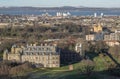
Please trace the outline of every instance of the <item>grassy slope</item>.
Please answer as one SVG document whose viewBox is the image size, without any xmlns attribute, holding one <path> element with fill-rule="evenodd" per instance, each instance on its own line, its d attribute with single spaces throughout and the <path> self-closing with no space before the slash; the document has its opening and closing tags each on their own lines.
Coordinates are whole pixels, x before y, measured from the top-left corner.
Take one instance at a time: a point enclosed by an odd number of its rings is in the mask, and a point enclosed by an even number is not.
<svg viewBox="0 0 120 79">
<path fill-rule="evenodd" d="M 69 71 L 54 71 L 50 69 L 51 70 L 39 70 L 31 74 L 30 73 L 29 79 L 85 79 L 88 78 L 84 75 L 80 75 L 80 71 L 79 70 Z M 96 77 L 92 77 L 92 79 L 96 79 Z"/>
<path fill-rule="evenodd" d="M 102 78 L 107 79 L 109 78 L 113 79 L 115 78 L 105 73 L 104 70 L 107 69 L 106 64 L 114 63 L 108 58 L 110 57 L 102 57 L 102 59 L 99 55 L 99 57 L 95 57 L 94 60 L 96 64 L 95 71 L 98 71 L 92 75 L 88 77 L 86 75 L 82 74 L 79 73 L 81 73 L 79 69 L 82 68 L 82 64 L 84 64 L 80 62 L 80 63 L 73 64 L 74 69 L 73 71 L 69 71 L 68 68 L 70 67 L 66 66 L 58 68 L 44 69 L 35 69 L 33 72 L 29 74 L 29 79 L 104 79 Z"/>
</svg>

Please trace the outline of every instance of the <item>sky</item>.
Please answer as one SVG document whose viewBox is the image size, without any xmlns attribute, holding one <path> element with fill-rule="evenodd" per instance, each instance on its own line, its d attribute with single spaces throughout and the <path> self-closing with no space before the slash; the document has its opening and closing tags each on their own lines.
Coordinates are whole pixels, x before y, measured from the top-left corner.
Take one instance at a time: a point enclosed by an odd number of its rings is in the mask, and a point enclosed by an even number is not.
<svg viewBox="0 0 120 79">
<path fill-rule="evenodd" d="M 20 6 L 25 6 L 40 7 L 53 7 L 68 6 L 73 6 L 77 7 L 81 6 L 90 7 L 120 7 L 120 0 L 0 0 L 0 7 L 5 7 Z"/>
</svg>

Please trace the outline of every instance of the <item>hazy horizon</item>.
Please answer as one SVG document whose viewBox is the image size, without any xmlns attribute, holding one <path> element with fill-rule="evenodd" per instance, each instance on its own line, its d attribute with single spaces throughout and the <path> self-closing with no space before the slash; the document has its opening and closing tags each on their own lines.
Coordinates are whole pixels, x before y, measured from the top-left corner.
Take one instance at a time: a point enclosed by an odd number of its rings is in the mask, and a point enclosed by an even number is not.
<svg viewBox="0 0 120 79">
<path fill-rule="evenodd" d="M 81 6 L 88 7 L 100 7 L 111 8 L 115 8 L 113 7 L 118 8 L 120 8 L 120 0 L 73 0 L 75 1 L 69 0 L 55 0 L 57 1 L 53 0 L 0 0 L 0 7 L 26 7 L 24 6 L 33 7 L 55 7 L 70 6 L 77 7 Z"/>
</svg>

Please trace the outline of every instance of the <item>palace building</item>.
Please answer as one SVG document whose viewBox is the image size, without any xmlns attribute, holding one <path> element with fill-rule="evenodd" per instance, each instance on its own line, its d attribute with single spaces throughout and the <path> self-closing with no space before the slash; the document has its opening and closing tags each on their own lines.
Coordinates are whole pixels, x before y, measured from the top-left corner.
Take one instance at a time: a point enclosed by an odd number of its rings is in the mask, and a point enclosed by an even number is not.
<svg viewBox="0 0 120 79">
<path fill-rule="evenodd" d="M 60 67 L 60 52 L 59 47 L 58 49 L 56 45 L 46 44 L 41 44 L 39 45 L 33 44 L 30 45 L 22 46 L 13 45 L 10 52 L 7 50 L 5 50 L 3 56 L 3 60 L 8 60 L 18 62 L 25 62 L 27 61 L 40 66 L 41 67 Z"/>
</svg>

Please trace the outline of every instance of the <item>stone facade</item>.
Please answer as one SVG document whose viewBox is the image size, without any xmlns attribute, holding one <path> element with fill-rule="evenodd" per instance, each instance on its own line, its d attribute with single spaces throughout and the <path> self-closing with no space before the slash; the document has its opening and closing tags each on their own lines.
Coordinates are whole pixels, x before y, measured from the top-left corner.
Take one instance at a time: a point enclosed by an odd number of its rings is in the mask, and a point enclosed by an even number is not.
<svg viewBox="0 0 120 79">
<path fill-rule="evenodd" d="M 120 42 L 118 41 L 112 40 L 114 41 L 111 40 L 106 41 L 104 42 L 109 46 L 114 47 L 115 46 L 119 46 L 120 44 Z"/>
<path fill-rule="evenodd" d="M 120 39 L 120 33 L 109 33 L 111 34 L 104 35 L 104 39 L 105 41 L 112 40 L 119 41 Z"/>
<path fill-rule="evenodd" d="M 94 32 L 98 32 L 96 33 L 101 32 L 102 32 L 102 27 L 99 23 L 98 25 L 94 25 L 93 30 L 94 28 Z"/>
<path fill-rule="evenodd" d="M 83 55 L 82 48 L 82 43 L 77 43 L 75 47 L 75 51 L 81 55 Z"/>
<path fill-rule="evenodd" d="M 33 44 L 29 45 L 22 47 L 24 46 L 19 47 L 14 45 L 13 47 L 12 45 L 11 52 L 9 52 L 6 50 L 3 55 L 3 60 L 9 60 L 19 62 L 25 62 L 27 61 L 40 66 L 43 67 L 60 67 L 60 51 L 57 47 L 56 45 L 44 44 L 39 45 Z"/>
<path fill-rule="evenodd" d="M 95 39 L 95 35 L 93 34 L 88 34 L 90 35 L 86 35 L 86 40 L 89 41 L 94 41 Z"/>
</svg>

